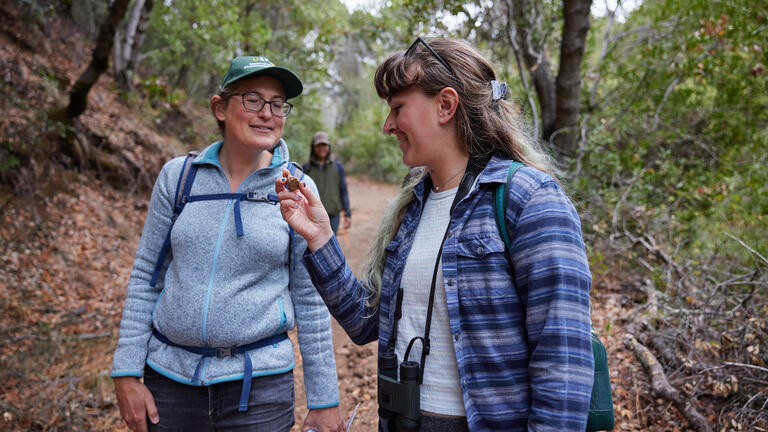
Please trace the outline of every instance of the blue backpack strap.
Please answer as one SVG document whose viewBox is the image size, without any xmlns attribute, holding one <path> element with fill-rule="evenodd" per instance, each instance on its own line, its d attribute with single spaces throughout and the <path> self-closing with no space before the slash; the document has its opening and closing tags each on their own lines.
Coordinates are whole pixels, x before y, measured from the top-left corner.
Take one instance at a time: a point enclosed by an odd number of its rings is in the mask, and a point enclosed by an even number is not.
<svg viewBox="0 0 768 432">
<path fill-rule="evenodd" d="M 301 180 L 304 176 L 304 172 L 302 166 L 295 162 L 291 161 L 290 163 L 289 161 L 287 168 L 291 174 L 292 175 L 296 176 L 297 171 L 299 174 L 297 177 Z"/>
<path fill-rule="evenodd" d="M 157 329 L 153 328 L 153 334 L 156 339 L 165 344 L 171 346 L 181 348 L 187 351 L 201 356 L 192 378 L 193 382 L 198 383 L 204 359 L 210 357 L 224 358 L 240 354 L 244 354 L 244 374 L 238 411 L 243 412 L 247 411 L 253 372 L 252 362 L 248 352 L 257 349 L 276 344 L 288 338 L 287 332 L 279 333 L 258 341 L 243 345 L 225 348 L 200 347 L 177 344 L 161 333 Z"/>
<path fill-rule="evenodd" d="M 240 202 L 243 200 L 247 200 L 252 196 L 256 195 L 253 193 L 221 193 L 219 194 L 207 194 L 191 196 L 186 197 L 187 202 L 191 202 L 213 200 L 223 200 L 234 199 L 234 217 L 237 237 L 242 237 L 244 233 L 241 216 L 240 207 Z M 253 199 L 252 200 L 257 201 L 257 199 Z"/>
<path fill-rule="evenodd" d="M 150 283 L 150 286 L 154 288 L 160 275 L 164 263 L 170 246 L 170 238 L 172 228 L 188 199 L 192 184 L 196 175 L 197 167 L 192 163 L 198 152 L 192 151 L 186 156 L 177 184 L 173 212 L 170 226 L 157 260 L 155 266 Z"/>
</svg>

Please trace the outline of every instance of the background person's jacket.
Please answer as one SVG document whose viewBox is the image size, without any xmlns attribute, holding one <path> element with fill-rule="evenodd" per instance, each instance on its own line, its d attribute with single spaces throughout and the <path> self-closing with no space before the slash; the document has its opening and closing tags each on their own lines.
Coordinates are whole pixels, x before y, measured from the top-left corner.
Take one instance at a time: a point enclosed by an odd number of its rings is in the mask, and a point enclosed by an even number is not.
<svg viewBox="0 0 768 432">
<path fill-rule="evenodd" d="M 511 240 L 511 270 L 505 255 L 505 246 L 495 221 L 493 201 L 497 184 L 506 181 L 510 161 L 493 157 L 469 192 L 455 207 L 441 257 L 448 314 L 459 371 L 460 384 L 470 431 L 585 431 L 593 380 L 593 354 L 591 342 L 590 297 L 591 276 L 582 238 L 580 220 L 572 204 L 558 183 L 549 175 L 529 167 L 520 168 L 509 183 L 506 218 Z M 367 307 L 368 294 L 346 264 L 336 237 L 313 253 L 305 252 L 305 262 L 314 282 L 334 316 L 355 343 L 362 344 L 378 340 L 379 355 L 384 353 L 393 327 L 394 302 L 422 209 L 431 183 L 428 176 L 414 188 L 415 196 L 394 239 L 386 247 L 386 264 L 382 276 L 382 293 L 378 308 Z M 410 358 L 419 360 L 420 344 L 415 344 Z M 426 373 L 437 366 L 426 357 Z M 380 419 L 379 430 L 386 430 L 386 420 Z M 511 285 L 513 273 L 517 289 Z"/>
<path fill-rule="evenodd" d="M 316 184 L 320 198 L 327 212 L 331 216 L 336 216 L 343 210 L 346 217 L 351 217 L 351 211 L 344 168 L 341 162 L 331 158 L 330 150 L 328 156 L 322 164 L 314 158 L 304 164 L 303 168 L 306 173 L 311 175 Z"/>
<path fill-rule="evenodd" d="M 185 384 L 206 385 L 243 379 L 244 363 L 242 354 L 225 358 L 208 357 L 201 363 L 200 382 L 193 382 L 192 378 L 201 356 L 160 342 L 152 334 L 152 326 L 176 344 L 189 346 L 222 348 L 248 344 L 299 327 L 298 338 L 302 356 L 308 405 L 310 409 L 339 405 L 339 398 L 329 314 L 311 282 L 300 258 L 307 244 L 300 235 L 294 233 L 293 244 L 289 246 L 289 227 L 282 217 L 278 205 L 266 202 L 240 201 L 244 237 L 237 237 L 233 213 L 234 199 L 188 202 L 173 226 L 167 270 L 153 289 L 150 280 L 161 247 L 170 226 L 175 193 L 184 156 L 165 163 L 154 186 L 144 228 L 129 283 L 111 377 L 142 376 L 145 363 L 166 377 Z M 219 141 L 203 150 L 194 162 L 198 168 L 190 195 L 230 193 L 228 181 L 220 165 L 218 155 L 221 145 Z M 276 344 L 250 351 L 254 377 L 288 372 L 296 365 L 292 341 L 286 339 Z M 275 182 L 289 162 L 287 145 L 281 140 L 276 148 L 270 166 L 253 172 L 239 187 L 238 192 L 274 193 Z M 314 191 L 316 186 L 310 177 L 303 178 Z M 289 269 L 289 253 L 293 253 L 293 270 Z"/>
</svg>

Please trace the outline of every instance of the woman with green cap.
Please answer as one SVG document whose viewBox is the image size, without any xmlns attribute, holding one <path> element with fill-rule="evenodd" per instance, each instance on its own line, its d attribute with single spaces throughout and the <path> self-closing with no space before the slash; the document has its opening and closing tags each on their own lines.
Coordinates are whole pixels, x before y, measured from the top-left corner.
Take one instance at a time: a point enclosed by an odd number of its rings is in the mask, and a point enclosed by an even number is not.
<svg viewBox="0 0 768 432">
<path fill-rule="evenodd" d="M 301 350 L 309 412 L 301 430 L 343 431 L 329 315 L 299 258 L 306 248 L 305 240 L 292 232 L 281 216 L 275 195 L 270 193 L 274 178 L 291 164 L 282 133 L 293 104 L 287 102 L 302 92 L 302 83 L 295 74 L 263 57 L 235 57 L 222 81 L 220 91 L 211 98 L 210 106 L 224 138 L 193 156 L 173 159 L 162 168 L 154 187 L 143 232 L 129 282 L 112 373 L 122 417 L 132 431 L 229 431 L 289 431 L 294 423 L 294 348 L 286 333 L 298 325 L 297 339 Z M 307 176 L 303 182 L 316 192 L 315 183 Z"/>
</svg>

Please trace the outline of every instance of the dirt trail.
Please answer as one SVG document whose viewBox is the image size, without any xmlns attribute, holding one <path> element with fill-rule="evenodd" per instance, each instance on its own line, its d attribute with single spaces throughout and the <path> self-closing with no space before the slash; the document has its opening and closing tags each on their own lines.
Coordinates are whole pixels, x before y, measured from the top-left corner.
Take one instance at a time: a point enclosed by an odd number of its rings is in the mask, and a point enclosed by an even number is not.
<svg viewBox="0 0 768 432">
<path fill-rule="evenodd" d="M 377 425 L 376 386 L 376 355 L 377 346 L 376 342 L 363 346 L 354 344 L 339 325 L 333 320 L 332 326 L 341 400 L 341 407 L 345 420 L 356 404 L 360 402 L 353 429 L 356 432 L 376 430 Z M 346 236 L 340 234 L 339 239 L 350 266 L 356 275 L 361 275 L 365 256 L 378 228 L 379 223 L 388 203 L 398 190 L 397 186 L 384 184 L 354 177 L 348 177 L 348 185 L 352 210 L 352 225 Z M 296 424 L 291 431 L 300 431 L 302 422 L 306 414 L 306 400 L 300 356 L 297 351 L 297 367 L 294 371 L 296 384 Z M 291 336 L 296 347 L 295 331 Z"/>
</svg>

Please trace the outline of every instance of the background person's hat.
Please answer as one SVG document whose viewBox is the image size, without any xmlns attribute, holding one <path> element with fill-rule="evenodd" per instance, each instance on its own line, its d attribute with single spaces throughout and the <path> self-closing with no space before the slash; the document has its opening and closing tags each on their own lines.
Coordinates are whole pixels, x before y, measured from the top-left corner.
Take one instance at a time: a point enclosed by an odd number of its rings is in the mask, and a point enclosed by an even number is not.
<svg viewBox="0 0 768 432">
<path fill-rule="evenodd" d="M 328 135 L 324 132 L 319 132 L 315 133 L 312 141 L 312 145 L 317 145 L 322 143 L 330 145 L 330 143 Z"/>
<path fill-rule="evenodd" d="M 273 77 L 280 82 L 283 86 L 287 99 L 293 98 L 301 94 L 303 90 L 303 86 L 300 80 L 293 72 L 286 68 L 274 65 L 268 58 L 261 56 L 242 56 L 233 59 L 227 71 L 222 80 L 221 85 L 222 89 L 241 79 L 262 75 Z"/>
</svg>

